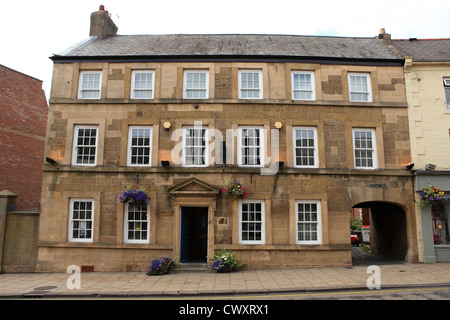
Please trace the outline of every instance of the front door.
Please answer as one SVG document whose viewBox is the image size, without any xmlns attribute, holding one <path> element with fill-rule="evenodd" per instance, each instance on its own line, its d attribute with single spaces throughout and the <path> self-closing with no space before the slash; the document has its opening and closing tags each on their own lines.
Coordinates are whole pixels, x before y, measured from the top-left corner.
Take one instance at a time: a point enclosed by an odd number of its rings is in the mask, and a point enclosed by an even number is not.
<svg viewBox="0 0 450 320">
<path fill-rule="evenodd" d="M 208 207 L 181 207 L 180 219 L 181 223 L 180 250 L 180 262 L 185 263 L 206 263 L 208 239 Z"/>
</svg>

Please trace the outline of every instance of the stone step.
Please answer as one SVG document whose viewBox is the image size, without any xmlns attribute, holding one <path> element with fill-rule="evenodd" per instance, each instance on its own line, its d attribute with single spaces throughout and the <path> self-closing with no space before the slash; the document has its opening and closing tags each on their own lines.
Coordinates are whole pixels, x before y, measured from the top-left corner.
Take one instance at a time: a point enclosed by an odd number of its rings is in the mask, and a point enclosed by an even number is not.
<svg viewBox="0 0 450 320">
<path fill-rule="evenodd" d="M 182 273 L 201 272 L 212 272 L 212 271 L 207 263 L 182 263 L 179 267 L 170 271 L 172 273 Z"/>
</svg>

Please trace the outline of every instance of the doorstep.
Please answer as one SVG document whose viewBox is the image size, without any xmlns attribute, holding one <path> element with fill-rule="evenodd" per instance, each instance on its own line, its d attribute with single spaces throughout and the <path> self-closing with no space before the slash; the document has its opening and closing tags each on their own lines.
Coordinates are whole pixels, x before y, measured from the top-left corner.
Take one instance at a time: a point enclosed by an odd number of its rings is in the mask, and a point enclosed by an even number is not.
<svg viewBox="0 0 450 320">
<path fill-rule="evenodd" d="M 199 272 L 203 272 L 207 273 L 212 272 L 212 271 L 207 263 L 181 263 L 179 267 L 171 270 L 170 273 L 190 273 L 195 272 L 193 273 Z"/>
</svg>

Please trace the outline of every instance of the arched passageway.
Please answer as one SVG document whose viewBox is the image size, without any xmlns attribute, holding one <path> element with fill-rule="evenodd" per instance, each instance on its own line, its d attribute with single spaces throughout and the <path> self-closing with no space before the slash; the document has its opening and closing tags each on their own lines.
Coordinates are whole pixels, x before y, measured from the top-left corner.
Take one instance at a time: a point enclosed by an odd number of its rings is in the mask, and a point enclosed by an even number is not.
<svg viewBox="0 0 450 320">
<path fill-rule="evenodd" d="M 368 264 L 395 263 L 404 262 L 407 254 L 408 248 L 407 238 L 406 217 L 405 211 L 398 205 L 386 202 L 364 202 L 356 205 L 352 208 L 366 208 L 365 212 L 369 215 L 370 227 L 370 240 L 358 248 L 355 248 L 352 257 L 354 264 Z"/>
</svg>

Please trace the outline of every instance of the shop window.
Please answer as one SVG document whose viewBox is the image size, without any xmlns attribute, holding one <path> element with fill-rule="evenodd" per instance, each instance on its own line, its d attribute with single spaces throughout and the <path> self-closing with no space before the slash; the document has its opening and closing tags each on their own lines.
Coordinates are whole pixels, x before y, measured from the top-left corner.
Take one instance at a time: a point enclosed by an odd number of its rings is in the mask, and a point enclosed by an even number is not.
<svg viewBox="0 0 450 320">
<path fill-rule="evenodd" d="M 438 205 L 435 205 L 431 207 L 432 215 L 432 220 L 433 232 L 434 244 L 446 244 L 450 243 L 449 229 L 448 220 L 447 208 L 446 204 L 442 204 Z"/>
</svg>

